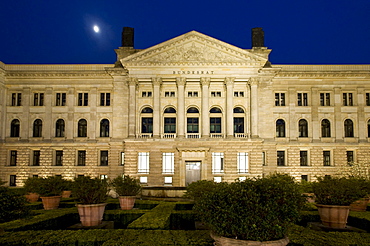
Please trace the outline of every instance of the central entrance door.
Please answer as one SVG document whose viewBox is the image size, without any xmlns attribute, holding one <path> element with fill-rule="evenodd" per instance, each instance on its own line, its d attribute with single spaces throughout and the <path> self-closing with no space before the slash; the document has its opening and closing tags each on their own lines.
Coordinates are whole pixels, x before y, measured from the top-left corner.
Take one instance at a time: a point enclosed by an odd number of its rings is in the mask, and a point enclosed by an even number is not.
<svg viewBox="0 0 370 246">
<path fill-rule="evenodd" d="M 200 180 L 201 175 L 200 177 L 201 162 L 199 161 L 188 161 L 184 162 L 186 163 L 186 186 L 187 186 L 191 183 Z"/>
</svg>

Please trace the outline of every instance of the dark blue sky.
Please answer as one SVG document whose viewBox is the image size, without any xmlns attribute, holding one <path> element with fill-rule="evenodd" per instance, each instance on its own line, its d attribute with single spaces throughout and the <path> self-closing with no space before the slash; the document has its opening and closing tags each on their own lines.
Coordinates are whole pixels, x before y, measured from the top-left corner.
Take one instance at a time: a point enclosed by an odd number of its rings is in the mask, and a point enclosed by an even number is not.
<svg viewBox="0 0 370 246">
<path fill-rule="evenodd" d="M 43 64 L 114 63 L 116 58 L 114 51 L 121 43 L 121 32 L 123 26 L 135 27 L 135 49 L 147 48 L 192 30 L 195 30 L 242 48 L 251 48 L 251 27 L 262 27 L 265 32 L 265 45 L 273 50 L 269 58 L 273 64 L 370 64 L 370 0 L 253 0 L 231 0 L 227 1 L 213 0 L 189 0 L 185 1 L 173 0 L 111 0 L 107 1 L 99 0 L 92 1 L 78 0 L 17 0 L 2 2 L 0 9 L 0 61 L 10 64 Z M 93 27 L 96 23 L 102 30 L 98 33 L 93 33 Z"/>
</svg>

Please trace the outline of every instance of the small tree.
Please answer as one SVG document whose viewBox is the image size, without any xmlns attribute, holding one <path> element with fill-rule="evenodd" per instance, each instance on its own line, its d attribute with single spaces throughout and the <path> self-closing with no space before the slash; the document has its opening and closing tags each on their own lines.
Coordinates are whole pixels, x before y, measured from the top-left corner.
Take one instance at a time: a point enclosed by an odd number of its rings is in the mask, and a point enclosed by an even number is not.
<svg viewBox="0 0 370 246">
<path fill-rule="evenodd" d="M 135 196 L 139 194 L 142 188 L 139 180 L 128 175 L 123 176 L 125 177 L 119 176 L 118 176 L 112 180 L 111 185 L 112 185 L 119 196 Z"/>
<path fill-rule="evenodd" d="M 107 192 L 108 194 L 108 184 L 107 180 L 103 179 L 96 178 L 92 178 L 89 176 L 80 176 L 82 177 L 78 177 L 74 180 L 72 189 L 73 195 L 77 200 L 79 204 L 97 204 L 105 202 L 108 197 Z"/>
</svg>

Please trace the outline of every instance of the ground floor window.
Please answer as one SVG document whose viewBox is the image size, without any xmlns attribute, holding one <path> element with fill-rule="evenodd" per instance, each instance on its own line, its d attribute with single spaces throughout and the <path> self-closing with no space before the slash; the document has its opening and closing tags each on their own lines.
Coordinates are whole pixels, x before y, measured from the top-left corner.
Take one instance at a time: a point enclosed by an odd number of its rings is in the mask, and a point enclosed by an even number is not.
<svg viewBox="0 0 370 246">
<path fill-rule="evenodd" d="M 218 152 L 216 153 L 212 153 L 212 173 L 220 173 L 224 172 L 224 153 L 220 153 Z"/>
<path fill-rule="evenodd" d="M 138 155 L 138 173 L 149 173 L 149 152 L 139 152 Z"/>
<path fill-rule="evenodd" d="M 249 159 L 248 157 L 248 153 L 244 152 L 240 152 L 239 154 L 238 152 L 237 159 L 238 169 L 238 173 L 248 173 L 249 169 L 248 164 Z"/>
</svg>

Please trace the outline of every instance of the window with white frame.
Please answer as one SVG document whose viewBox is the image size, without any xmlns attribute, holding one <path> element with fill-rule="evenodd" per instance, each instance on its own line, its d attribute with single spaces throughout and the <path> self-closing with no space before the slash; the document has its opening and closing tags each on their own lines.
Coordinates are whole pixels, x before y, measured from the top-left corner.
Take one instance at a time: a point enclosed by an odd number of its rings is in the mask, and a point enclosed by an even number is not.
<svg viewBox="0 0 370 246">
<path fill-rule="evenodd" d="M 172 177 L 164 177 L 164 184 L 167 185 L 172 185 Z"/>
<path fill-rule="evenodd" d="M 223 173 L 224 171 L 224 153 L 216 152 L 214 153 L 212 153 L 212 173 Z"/>
<path fill-rule="evenodd" d="M 173 174 L 174 172 L 174 153 L 163 153 L 162 156 L 162 165 L 163 169 L 162 172 L 168 174 Z"/>
<path fill-rule="evenodd" d="M 138 173 L 149 173 L 149 152 L 139 152 L 138 155 Z"/>
<path fill-rule="evenodd" d="M 249 169 L 249 160 L 248 153 L 244 152 L 241 152 L 237 154 L 238 173 L 248 173 Z"/>
<path fill-rule="evenodd" d="M 121 165 L 123 166 L 125 163 L 125 152 L 121 152 Z"/>
</svg>

